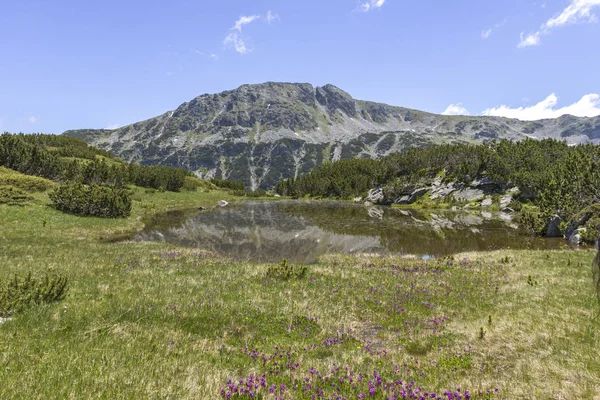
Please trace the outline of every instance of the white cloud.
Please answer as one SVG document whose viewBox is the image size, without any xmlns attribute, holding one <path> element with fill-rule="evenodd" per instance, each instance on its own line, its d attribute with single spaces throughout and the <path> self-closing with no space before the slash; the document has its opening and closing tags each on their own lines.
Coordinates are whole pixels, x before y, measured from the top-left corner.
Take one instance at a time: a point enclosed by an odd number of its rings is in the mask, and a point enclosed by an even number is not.
<svg viewBox="0 0 600 400">
<path fill-rule="evenodd" d="M 561 12 L 544 23 L 539 30 L 534 33 L 530 34 L 525 37 L 523 33 L 521 35 L 521 40 L 518 47 L 526 47 L 540 44 L 540 37 L 543 35 L 548 35 L 556 28 L 568 25 L 580 23 L 590 23 L 597 22 L 597 18 L 592 12 L 594 8 L 600 6 L 600 0 L 571 0 L 571 4 L 568 6 Z"/>
<path fill-rule="evenodd" d="M 37 124 L 39 122 L 39 118 L 35 116 L 33 116 L 33 115 L 29 117 L 28 120 L 30 124 Z"/>
<path fill-rule="evenodd" d="M 540 42 L 540 32 L 535 32 L 537 33 L 527 35 L 525 38 L 524 33 L 525 32 L 521 32 L 520 37 L 520 41 L 518 45 L 519 48 L 521 48 L 533 46 L 538 45 Z"/>
<path fill-rule="evenodd" d="M 362 12 L 367 12 L 374 9 L 378 9 L 382 7 L 385 3 L 386 0 L 369 0 L 364 2 L 359 5 L 359 10 L 364 11 Z"/>
<path fill-rule="evenodd" d="M 219 60 L 219 56 L 217 54 L 213 53 L 210 55 L 210 59 L 211 58 L 215 60 Z"/>
<path fill-rule="evenodd" d="M 261 17 L 258 15 L 254 15 L 250 16 L 242 16 L 236 21 L 234 27 L 231 29 L 237 30 L 240 32 L 242 31 L 242 27 L 245 25 L 249 24 L 254 21 Z"/>
<path fill-rule="evenodd" d="M 484 39 L 484 40 L 489 38 L 494 30 L 499 28 L 505 25 L 508 20 L 506 17 L 504 20 L 498 23 L 497 23 L 492 27 L 486 30 L 483 30 L 481 33 L 481 38 Z"/>
<path fill-rule="evenodd" d="M 458 104 L 450 104 L 442 114 L 443 115 L 470 115 L 469 111 L 460 103 L 456 103 Z"/>
<path fill-rule="evenodd" d="M 118 124 L 113 124 L 108 126 L 104 129 L 113 130 L 120 128 L 120 125 Z"/>
<path fill-rule="evenodd" d="M 600 115 L 600 94 L 589 94 L 585 95 L 578 101 L 570 105 L 560 108 L 556 108 L 558 101 L 558 97 L 553 93 L 544 100 L 530 107 L 522 107 L 514 108 L 504 105 L 485 110 L 481 115 L 496 116 L 500 116 L 510 118 L 516 118 L 522 120 L 536 120 L 553 118 L 557 118 L 563 115 L 571 115 L 581 117 L 592 117 Z"/>
<path fill-rule="evenodd" d="M 224 40 L 223 44 L 227 47 L 233 47 L 238 53 L 243 54 L 248 54 L 251 50 L 246 45 L 245 39 L 241 37 L 241 35 L 236 32 L 231 32 Z"/>
<path fill-rule="evenodd" d="M 274 13 L 270 10 L 267 12 L 266 19 L 269 24 L 274 20 L 280 20 L 280 18 L 278 14 Z"/>
<path fill-rule="evenodd" d="M 262 19 L 266 21 L 270 24 L 273 20 L 280 19 L 278 14 L 274 13 L 270 10 L 269 10 L 264 18 L 260 15 L 242 16 L 238 19 L 230 30 L 231 31 L 224 39 L 223 43 L 226 47 L 235 49 L 235 51 L 241 54 L 247 54 L 253 50 L 248 46 L 247 41 L 248 39 L 242 36 L 243 27 L 257 20 Z M 216 54 L 211 54 L 210 58 L 217 59 L 219 58 Z"/>
</svg>

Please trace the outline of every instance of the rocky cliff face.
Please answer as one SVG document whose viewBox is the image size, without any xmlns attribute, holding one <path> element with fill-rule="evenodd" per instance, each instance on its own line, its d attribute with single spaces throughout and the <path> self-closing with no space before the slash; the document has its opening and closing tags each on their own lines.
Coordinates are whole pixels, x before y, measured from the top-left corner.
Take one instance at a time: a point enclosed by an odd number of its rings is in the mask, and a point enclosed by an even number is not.
<svg viewBox="0 0 600 400">
<path fill-rule="evenodd" d="M 349 94 L 331 84 L 316 88 L 309 84 L 285 83 L 266 83 L 254 85 L 244 85 L 232 91 L 202 95 L 160 116 L 114 130 L 71 130 L 63 134 L 81 138 L 126 160 L 146 164 L 155 164 L 184 167 L 205 178 L 218 177 L 243 181 L 248 187 L 270 189 L 280 180 L 308 172 L 320 164 L 344 158 L 365 157 L 376 158 L 414 146 L 456 142 L 481 142 L 493 139 L 521 140 L 527 137 L 564 139 L 572 143 L 600 142 L 600 118 L 580 118 L 565 116 L 557 119 L 530 122 L 494 117 L 443 116 L 409 109 L 353 99 Z"/>
</svg>

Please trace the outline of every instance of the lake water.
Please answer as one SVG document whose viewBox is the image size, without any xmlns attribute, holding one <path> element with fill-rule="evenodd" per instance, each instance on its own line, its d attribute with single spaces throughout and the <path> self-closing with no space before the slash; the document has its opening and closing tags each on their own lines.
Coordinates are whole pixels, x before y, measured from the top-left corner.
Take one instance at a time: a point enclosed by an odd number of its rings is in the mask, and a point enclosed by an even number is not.
<svg viewBox="0 0 600 400">
<path fill-rule="evenodd" d="M 452 212 L 434 210 L 425 212 L 412 211 L 382 207 L 367 208 L 363 206 L 342 202 L 282 201 L 278 202 L 247 202 L 205 211 L 174 211 L 154 216 L 147 224 L 145 230 L 136 235 L 136 240 L 151 241 L 162 241 L 190 247 L 210 249 L 220 254 L 245 261 L 278 262 L 284 259 L 299 263 L 314 263 L 320 255 L 331 253 L 353 253 L 357 252 L 407 254 L 423 257 L 437 257 L 465 251 L 478 251 L 509 248 L 514 249 L 549 249 L 566 247 L 563 239 L 548 239 L 532 237 L 509 221 L 509 216 L 505 214 Z"/>
</svg>

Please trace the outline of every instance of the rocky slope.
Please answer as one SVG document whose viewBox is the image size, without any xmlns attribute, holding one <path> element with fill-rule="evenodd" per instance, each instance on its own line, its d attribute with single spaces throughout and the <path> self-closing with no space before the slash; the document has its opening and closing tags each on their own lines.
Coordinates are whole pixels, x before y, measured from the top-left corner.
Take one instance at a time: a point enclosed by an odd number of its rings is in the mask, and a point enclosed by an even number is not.
<svg viewBox="0 0 600 400">
<path fill-rule="evenodd" d="M 243 181 L 249 188 L 272 188 L 279 180 L 308 172 L 319 164 L 344 158 L 363 157 L 375 158 L 413 146 L 455 142 L 480 142 L 497 138 L 520 140 L 527 137 L 564 139 L 572 143 L 600 142 L 600 118 L 581 118 L 566 116 L 557 119 L 528 122 L 497 117 L 443 116 L 410 109 L 354 99 L 347 93 L 331 84 L 318 88 L 306 83 L 269 83 L 244 86 L 217 94 L 204 94 L 160 116 L 114 130 L 70 130 L 63 134 L 81 138 L 128 161 L 183 167 L 195 171 L 201 177 L 219 177 Z"/>
</svg>

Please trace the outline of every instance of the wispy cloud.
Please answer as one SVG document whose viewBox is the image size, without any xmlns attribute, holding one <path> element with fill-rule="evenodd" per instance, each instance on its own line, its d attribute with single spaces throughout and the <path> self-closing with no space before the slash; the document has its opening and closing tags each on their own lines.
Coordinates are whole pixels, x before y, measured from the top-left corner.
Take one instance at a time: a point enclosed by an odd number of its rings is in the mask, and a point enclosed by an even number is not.
<svg viewBox="0 0 600 400">
<path fill-rule="evenodd" d="M 541 37 L 550 34 L 556 28 L 573 24 L 582 23 L 589 23 L 596 22 L 597 18 L 593 13 L 593 9 L 600 6 L 600 0 L 571 0 L 571 4 L 562 11 L 544 23 L 538 31 L 526 35 L 521 32 L 521 39 L 518 45 L 521 48 L 539 45 L 541 42 Z"/>
<path fill-rule="evenodd" d="M 489 38 L 494 30 L 499 28 L 506 24 L 507 20 L 508 19 L 504 19 L 504 20 L 498 23 L 494 24 L 494 26 L 484 30 L 481 33 L 481 38 L 484 39 L 484 40 Z"/>
<path fill-rule="evenodd" d="M 454 104 L 450 104 L 442 113 L 442 115 L 470 115 L 469 111 L 461 104 L 463 103 L 458 103 Z"/>
<path fill-rule="evenodd" d="M 39 122 L 39 118 L 35 116 L 34 117 L 33 115 L 28 118 L 28 122 L 31 124 L 37 124 Z"/>
<path fill-rule="evenodd" d="M 580 117 L 594 117 L 600 115 L 600 94 L 588 94 L 583 96 L 579 101 L 567 106 L 557 108 L 558 102 L 558 97 L 553 93 L 541 102 L 529 107 L 521 107 L 513 108 L 503 105 L 485 110 L 481 115 L 496 116 L 500 116 L 510 118 L 516 118 L 522 120 L 536 120 L 553 118 L 557 118 L 567 114 Z"/>
<path fill-rule="evenodd" d="M 246 54 L 252 51 L 248 44 L 248 39 L 242 35 L 243 27 L 257 20 L 264 20 L 270 24 L 273 20 L 280 20 L 279 15 L 269 10 L 265 16 L 258 15 L 242 16 L 235 22 L 234 26 L 230 29 L 230 33 L 224 39 L 223 43 L 226 47 L 235 49 L 235 51 L 241 54 Z M 218 59 L 217 54 L 211 54 L 211 58 Z"/>
<path fill-rule="evenodd" d="M 274 13 L 270 10 L 267 12 L 266 19 L 269 24 L 273 21 L 276 20 L 280 20 L 280 18 L 278 14 Z"/>
<path fill-rule="evenodd" d="M 532 34 L 525 36 L 524 32 L 521 32 L 520 37 L 520 41 L 518 45 L 519 48 L 534 46 L 540 44 L 540 32 L 536 32 Z"/>
<path fill-rule="evenodd" d="M 215 53 L 212 53 L 208 54 L 203 52 L 199 50 L 193 50 L 193 52 L 201 56 L 210 58 L 214 60 L 218 60 L 219 59 L 219 55 Z"/>
<path fill-rule="evenodd" d="M 260 16 L 258 15 L 254 15 L 250 16 L 242 16 L 236 21 L 234 26 L 232 29 L 236 30 L 240 32 L 242 31 L 243 26 L 251 23 L 256 20 L 260 18 Z"/>
<path fill-rule="evenodd" d="M 369 0 L 360 4 L 358 8 L 360 11 L 367 12 L 372 10 L 381 8 L 384 4 L 385 4 L 386 0 Z"/>
</svg>

